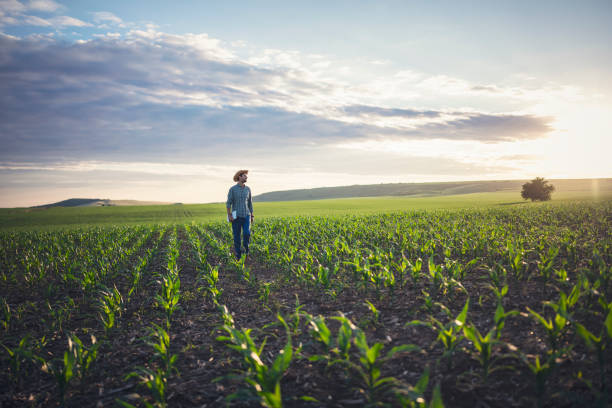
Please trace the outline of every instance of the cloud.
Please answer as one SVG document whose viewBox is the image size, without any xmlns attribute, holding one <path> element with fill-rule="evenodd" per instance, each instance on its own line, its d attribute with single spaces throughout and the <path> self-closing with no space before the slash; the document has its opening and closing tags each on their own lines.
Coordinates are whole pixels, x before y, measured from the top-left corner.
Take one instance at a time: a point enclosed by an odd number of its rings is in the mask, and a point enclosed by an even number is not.
<svg viewBox="0 0 612 408">
<path fill-rule="evenodd" d="M 21 23 L 25 25 L 36 26 L 45 27 L 49 27 L 53 25 L 51 22 L 47 20 L 37 16 L 25 15 L 26 16 L 22 16 L 22 18 L 20 22 Z"/>
<path fill-rule="evenodd" d="M 440 112 L 430 111 L 422 111 L 411 109 L 387 108 L 374 106 L 358 105 L 352 105 L 350 106 L 346 106 L 342 108 L 343 112 L 350 115 L 367 116 L 396 117 L 419 118 L 432 118 L 440 116 Z"/>
<path fill-rule="evenodd" d="M 90 27 L 93 25 L 84 21 L 68 16 L 58 16 L 50 19 L 53 26 L 60 27 Z"/>
<path fill-rule="evenodd" d="M 93 12 L 93 18 L 95 23 L 101 23 L 106 22 L 121 26 L 123 26 L 123 20 L 117 16 L 110 12 L 105 11 L 102 11 L 98 12 Z"/>
<path fill-rule="evenodd" d="M 434 138 L 461 140 L 475 140 L 489 143 L 507 141 L 529 140 L 541 138 L 553 130 L 549 123 L 554 119 L 547 117 L 540 117 L 532 115 L 525 115 L 489 114 L 477 113 L 467 115 L 467 117 L 449 121 L 444 123 L 437 123 L 425 125 L 419 131 L 430 135 Z"/>
<path fill-rule="evenodd" d="M 18 13 L 27 10 L 27 7 L 20 2 L 16 0 L 4 0 L 0 1 L 0 13 Z"/>
<path fill-rule="evenodd" d="M 178 160 L 191 163 L 203 160 L 222 161 L 227 152 L 242 154 L 255 151 L 277 150 L 279 146 L 295 149 L 313 145 L 327 146 L 344 141 L 374 139 L 426 139 L 471 140 L 490 143 L 544 137 L 550 130 L 550 118 L 532 115 L 425 109 L 401 108 L 369 104 L 349 87 L 337 82 L 313 79 L 294 53 L 263 52 L 272 58 L 261 65 L 243 60 L 226 44 L 205 34 L 172 35 L 149 29 L 133 30 L 122 36 L 112 35 L 79 43 L 69 43 L 57 40 L 17 39 L 0 35 L 0 140 L 3 147 L 0 160 L 27 161 L 33 157 L 40 161 L 69 160 L 131 160 L 135 161 Z M 101 14 L 98 19 L 112 19 L 111 15 Z M 58 16 L 50 20 L 61 24 Z M 63 20 L 68 25 L 79 21 Z"/>
<path fill-rule="evenodd" d="M 24 3 L 14 0 L 0 1 L 0 26 L 5 25 L 15 26 L 19 25 L 43 27 L 53 27 L 57 28 L 68 27 L 88 27 L 92 26 L 91 24 L 69 16 L 64 16 L 42 17 L 31 13 L 39 13 L 48 14 L 63 9 L 63 6 L 51 0 L 34 0 Z"/>
<path fill-rule="evenodd" d="M 63 7 L 61 5 L 51 0 L 31 0 L 26 4 L 27 10 L 46 12 L 53 12 Z"/>
</svg>

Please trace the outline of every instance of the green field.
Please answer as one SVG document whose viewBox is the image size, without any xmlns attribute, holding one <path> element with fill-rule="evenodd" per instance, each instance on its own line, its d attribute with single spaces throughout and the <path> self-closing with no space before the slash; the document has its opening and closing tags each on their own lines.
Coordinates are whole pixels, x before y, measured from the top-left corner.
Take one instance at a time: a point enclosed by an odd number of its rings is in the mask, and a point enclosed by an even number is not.
<svg viewBox="0 0 612 408">
<path fill-rule="evenodd" d="M 0 406 L 47 407 L 51 406 L 192 407 L 212 406 L 333 408 L 363 406 L 414 407 L 603 407 L 612 404 L 612 362 L 608 357 L 612 341 L 612 201 L 570 196 L 547 203 L 524 203 L 507 194 L 481 194 L 450 197 L 334 200 L 257 205 L 261 217 L 254 228 L 248 258 L 234 258 L 231 230 L 223 218 L 223 205 L 62 209 L 44 211 L 47 227 L 24 226 L 0 231 L 0 390 Z M 52 214 L 73 215 L 73 225 Z M 83 224 L 94 218 L 100 226 Z"/>
<path fill-rule="evenodd" d="M 161 205 L 150 206 L 80 207 L 38 209 L 0 209 L 0 230 L 47 229 L 67 228 L 91 225 L 101 225 L 168 224 L 192 222 L 201 223 L 219 221 L 225 219 L 225 209 L 222 203 L 209 204 Z M 257 219 L 300 215 L 305 216 L 340 216 L 350 214 L 368 214 L 430 209 L 453 209 L 483 207 L 487 208 L 538 205 L 522 200 L 519 192 L 493 192 L 429 197 L 380 197 L 335 199 L 302 201 L 254 203 Z M 571 201 L 590 200 L 612 200 L 612 192 L 605 191 L 596 196 L 589 192 L 580 191 L 554 193 L 552 204 Z"/>
</svg>

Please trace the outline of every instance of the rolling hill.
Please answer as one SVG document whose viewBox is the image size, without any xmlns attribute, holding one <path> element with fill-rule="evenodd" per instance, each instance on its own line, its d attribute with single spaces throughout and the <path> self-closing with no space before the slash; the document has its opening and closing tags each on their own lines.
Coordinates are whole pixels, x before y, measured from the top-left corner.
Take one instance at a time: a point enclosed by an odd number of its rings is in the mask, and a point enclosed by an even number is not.
<svg viewBox="0 0 612 408">
<path fill-rule="evenodd" d="M 427 183 L 397 183 L 366 185 L 359 185 L 278 191 L 265 193 L 255 196 L 254 200 L 258 202 L 314 200 L 341 198 L 389 196 L 436 196 L 503 191 L 510 192 L 515 191 L 520 192 L 522 185 L 529 180 L 499 180 L 496 181 L 433 182 Z M 612 192 L 612 178 L 602 178 L 598 179 L 555 179 L 549 180 L 558 192 L 581 191 L 591 191 L 595 189 L 601 192 Z"/>
<path fill-rule="evenodd" d="M 152 201 L 124 200 L 116 200 L 93 198 L 73 198 L 54 203 L 31 207 L 32 208 L 70 207 L 82 207 L 105 206 L 134 206 L 141 205 L 139 206 L 150 205 L 170 205 L 175 203 Z"/>
</svg>

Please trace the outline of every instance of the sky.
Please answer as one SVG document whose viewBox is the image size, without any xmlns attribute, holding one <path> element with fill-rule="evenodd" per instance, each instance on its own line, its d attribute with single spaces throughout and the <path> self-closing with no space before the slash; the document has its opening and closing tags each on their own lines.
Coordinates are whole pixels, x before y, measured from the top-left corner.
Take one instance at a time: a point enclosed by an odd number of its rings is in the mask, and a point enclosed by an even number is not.
<svg viewBox="0 0 612 408">
<path fill-rule="evenodd" d="M 236 169 L 249 169 L 249 184 L 254 195 L 271 191 L 361 184 L 504 179 L 612 177 L 612 40 L 612 1 L 600 1 L 316 1 L 106 1 L 0 0 L 0 207 L 34 206 L 73 198 L 98 198 L 193 203 L 224 202 Z"/>
</svg>

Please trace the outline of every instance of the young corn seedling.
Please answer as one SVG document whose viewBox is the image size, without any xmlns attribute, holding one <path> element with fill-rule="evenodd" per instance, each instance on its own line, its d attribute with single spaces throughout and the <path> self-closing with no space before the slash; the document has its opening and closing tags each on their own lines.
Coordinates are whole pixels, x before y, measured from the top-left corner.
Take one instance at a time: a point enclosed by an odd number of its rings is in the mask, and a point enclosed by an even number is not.
<svg viewBox="0 0 612 408">
<path fill-rule="evenodd" d="M 315 355 L 314 357 L 308 358 L 312 361 L 317 361 L 321 359 L 329 359 L 328 354 L 333 347 L 333 340 L 332 335 L 330 330 L 326 324 L 323 316 L 314 317 L 310 315 L 306 315 L 306 316 L 311 327 L 311 336 L 316 340 L 321 343 L 324 347 L 326 354 L 320 355 Z"/>
<path fill-rule="evenodd" d="M 499 370 L 512 368 L 512 367 L 497 365 L 498 358 L 506 356 L 494 356 L 494 346 L 501 343 L 496 337 L 497 327 L 495 327 L 487 332 L 487 333 L 484 337 L 474 325 L 465 325 L 463 329 L 465 337 L 470 340 L 475 351 L 476 359 L 480 364 L 483 371 L 482 374 L 482 379 L 486 382 L 488 379 L 490 374 Z"/>
<path fill-rule="evenodd" d="M 441 342 L 444 348 L 444 351 L 442 357 L 446 360 L 448 369 L 452 368 L 452 358 L 458 346 L 464 337 L 461 334 L 466 322 L 469 305 L 469 297 L 461 311 L 454 319 L 450 314 L 450 313 L 446 307 L 443 308 L 451 320 L 445 324 L 434 317 L 430 315 L 430 321 L 426 322 L 417 320 L 408 323 L 405 325 L 420 325 L 428 327 L 434 330 L 437 334 L 436 342 Z"/>
<path fill-rule="evenodd" d="M 368 320 L 375 326 L 378 326 L 380 323 L 379 318 L 380 320 L 380 312 L 370 301 L 366 299 L 365 301 L 366 303 L 365 304 L 372 313 L 372 318 Z"/>
<path fill-rule="evenodd" d="M 153 348 L 155 352 L 154 357 L 160 361 L 160 367 L 163 371 L 165 378 L 169 378 L 174 373 L 179 373 L 175 366 L 178 355 L 170 353 L 170 338 L 168 332 L 161 327 L 153 324 L 153 328 L 151 329 L 149 341 L 146 343 Z"/>
<path fill-rule="evenodd" d="M 33 363 L 42 360 L 34 354 L 34 348 L 30 343 L 29 336 L 27 335 L 21 339 L 18 345 L 12 348 L 7 347 L 5 344 L 1 343 L 0 344 L 5 349 L 9 356 L 10 377 L 20 385 L 24 375 L 22 367 L 25 364 Z"/>
<path fill-rule="evenodd" d="M 264 282 L 259 288 L 258 290 L 259 300 L 265 305 L 267 305 L 269 299 L 271 282 Z"/>
<path fill-rule="evenodd" d="M 159 282 L 161 286 L 160 294 L 156 294 L 155 298 L 159 306 L 164 310 L 166 317 L 166 322 L 167 328 L 169 328 L 172 315 L 178 307 L 178 303 L 180 298 L 180 279 L 178 274 L 170 274 L 166 276 L 162 276 Z"/>
<path fill-rule="evenodd" d="M 530 313 L 543 327 L 547 333 L 549 344 L 553 353 L 556 354 L 559 350 L 559 344 L 561 337 L 566 330 L 566 326 L 570 324 L 571 318 L 570 310 L 576 303 L 580 295 L 580 284 L 576 284 L 573 288 L 568 297 L 564 292 L 561 292 L 559 300 L 555 303 L 548 301 L 543 304 L 552 308 L 555 314 L 552 318 L 546 318 L 528 307 L 526 308 Z"/>
<path fill-rule="evenodd" d="M 81 380 L 83 380 L 89 371 L 91 366 L 97 357 L 97 352 L 100 344 L 96 342 L 96 339 L 92 334 L 91 339 L 91 346 L 89 347 L 85 346 L 81 340 L 74 333 L 68 336 L 68 352 L 74 356 L 74 370 L 77 377 Z"/>
<path fill-rule="evenodd" d="M 498 341 L 501 337 L 501 333 L 505 325 L 506 319 L 509 317 L 518 315 L 520 313 L 516 310 L 513 310 L 506 312 L 503 307 L 501 302 L 498 302 L 494 317 L 495 329 L 495 337 Z"/>
<path fill-rule="evenodd" d="M 7 331 L 10 327 L 11 323 L 12 313 L 9 305 L 4 297 L 0 297 L 0 324 L 5 331 Z"/>
<path fill-rule="evenodd" d="M 120 317 L 124 308 L 124 304 L 122 296 L 116 287 L 112 289 L 106 288 L 100 291 L 99 303 L 98 307 L 100 312 L 99 315 L 100 319 L 103 324 L 105 332 L 107 332 L 115 326 L 116 319 Z"/>
<path fill-rule="evenodd" d="M 246 367 L 243 378 L 251 387 L 250 391 L 257 396 L 259 403 L 266 407 L 273 408 L 278 408 L 282 407 L 282 398 L 280 382 L 291 362 L 293 358 L 293 349 L 289 327 L 281 316 L 277 315 L 278 319 L 285 328 L 287 336 L 287 341 L 284 347 L 279 353 L 270 366 L 266 365 L 261 358 L 266 341 L 258 348 L 250 335 L 251 329 L 243 329 L 239 330 L 232 326 L 224 325 L 221 328 L 227 332 L 228 336 L 219 336 L 216 340 L 227 342 L 228 347 L 239 352 Z M 236 393 L 229 397 L 230 400 L 240 397 L 240 394 Z"/>
<path fill-rule="evenodd" d="M 414 386 L 402 387 L 396 391 L 396 396 L 399 403 L 402 408 L 444 408 L 439 384 L 435 385 L 429 405 L 425 398 L 425 394 L 429 382 L 430 370 L 428 366 L 426 368 L 416 384 Z"/>
<path fill-rule="evenodd" d="M 598 336 L 579 323 L 575 323 L 577 333 L 583 340 L 589 349 L 596 352 L 600 375 L 600 385 L 597 398 L 601 403 L 603 407 L 608 399 L 608 389 L 606 385 L 607 381 L 606 376 L 606 351 L 612 340 L 612 302 L 607 304 L 603 298 L 600 298 L 600 303 L 604 309 L 604 320 Z M 593 385 L 587 383 L 591 389 Z"/>
<path fill-rule="evenodd" d="M 419 280 L 421 277 L 421 273 L 423 262 L 421 258 L 417 258 L 414 263 L 409 265 L 410 267 L 410 274 L 412 279 L 413 285 L 417 285 Z"/>
<path fill-rule="evenodd" d="M 527 263 L 525 260 L 526 251 L 520 246 L 510 241 L 506 244 L 506 254 L 508 262 L 510 267 L 514 273 L 517 279 L 521 280 L 524 276 L 527 271 Z"/>
<path fill-rule="evenodd" d="M 166 408 L 167 404 L 166 397 L 168 380 L 173 374 L 178 372 L 175 366 L 177 358 L 177 354 L 171 354 L 169 349 L 170 345 L 169 333 L 161 327 L 154 324 L 151 329 L 149 339 L 146 343 L 154 349 L 154 358 L 159 361 L 158 367 L 154 368 L 139 367 L 134 371 L 127 375 L 126 379 L 135 377 L 149 390 L 154 401 L 153 405 L 146 401 L 142 401 L 146 407 Z M 119 400 L 117 401 L 121 406 L 132 408 L 131 404 Z"/>
<path fill-rule="evenodd" d="M 219 305 L 220 297 L 222 293 L 222 290 L 218 288 L 219 274 L 219 266 L 213 266 L 207 263 L 206 262 L 206 267 L 209 272 L 201 271 L 198 276 L 198 281 L 200 284 L 204 284 L 206 292 L 210 297 L 214 305 Z M 202 290 L 200 286 L 198 290 Z"/>
<path fill-rule="evenodd" d="M 542 364 L 540 361 L 540 356 L 535 356 L 535 360 L 533 363 L 529 361 L 528 357 L 521 353 L 521 359 L 529 369 L 535 375 L 535 383 L 537 403 L 537 407 L 540 408 L 544 407 L 547 381 L 556 366 L 556 354 L 548 354 L 546 361 Z"/>
<path fill-rule="evenodd" d="M 150 408 L 163 408 L 167 407 L 166 397 L 167 385 L 167 378 L 164 372 L 161 368 L 153 369 L 139 367 L 136 371 L 132 372 L 126 376 L 126 380 L 134 377 L 138 378 L 140 383 L 142 384 L 150 391 L 154 401 L 154 405 L 146 401 L 142 401 L 145 407 Z M 136 408 L 134 405 L 120 400 L 115 400 L 118 404 L 126 408 Z"/>
<path fill-rule="evenodd" d="M 74 376 L 74 372 L 76 368 L 76 360 L 73 351 L 65 351 L 62 360 L 47 361 L 43 362 L 42 367 L 43 371 L 50 374 L 55 378 L 58 388 L 61 406 L 65 406 L 66 391 L 70 382 Z"/>
<path fill-rule="evenodd" d="M 407 273 L 410 267 L 410 263 L 406 257 L 402 255 L 401 260 L 397 262 L 393 261 L 390 263 L 397 274 L 397 279 L 399 282 L 399 286 L 401 290 L 404 285 L 404 280 Z"/>
<path fill-rule="evenodd" d="M 421 350 L 417 345 L 402 345 L 393 348 L 383 356 L 382 353 L 383 343 L 375 343 L 371 347 L 367 344 L 367 340 L 364 332 L 358 329 L 354 334 L 353 341 L 360 355 L 358 364 L 348 361 L 351 368 L 359 374 L 361 385 L 360 389 L 364 392 L 368 405 L 376 405 L 396 387 L 399 382 L 393 377 L 382 377 L 381 373 L 382 365 L 387 361 L 391 359 L 397 354 L 403 352 L 407 352 Z"/>
<path fill-rule="evenodd" d="M 552 275 L 555 260 L 559 253 L 559 247 L 550 247 L 547 252 L 542 251 L 538 253 L 540 258 L 537 263 L 538 269 L 541 276 L 544 277 L 545 281 L 548 281 Z"/>
<path fill-rule="evenodd" d="M 61 302 L 52 305 L 47 301 L 47 306 L 49 310 L 49 314 L 51 317 L 49 326 L 58 331 L 63 333 L 63 326 L 64 322 L 70 319 L 70 316 L 75 306 L 75 301 L 69 297 L 65 303 Z"/>
<path fill-rule="evenodd" d="M 309 357 L 309 361 L 326 361 L 328 368 L 336 364 L 348 364 L 349 358 L 349 352 L 352 344 L 353 332 L 359 329 L 350 321 L 351 320 L 342 315 L 330 318 L 341 322 L 335 339 L 327 325 L 323 316 L 313 317 L 307 314 L 305 314 L 311 327 L 310 335 L 316 340 L 324 346 L 324 354 L 315 354 Z"/>
<path fill-rule="evenodd" d="M 353 336 L 353 331 L 358 330 L 356 326 L 347 318 L 342 314 L 339 316 L 335 316 L 331 319 L 338 320 L 341 324 L 335 342 L 335 347 L 331 350 L 340 357 L 340 361 L 349 361 L 349 353 L 351 346 L 351 340 Z"/>
</svg>

